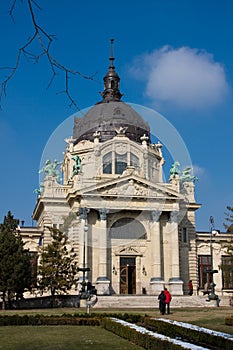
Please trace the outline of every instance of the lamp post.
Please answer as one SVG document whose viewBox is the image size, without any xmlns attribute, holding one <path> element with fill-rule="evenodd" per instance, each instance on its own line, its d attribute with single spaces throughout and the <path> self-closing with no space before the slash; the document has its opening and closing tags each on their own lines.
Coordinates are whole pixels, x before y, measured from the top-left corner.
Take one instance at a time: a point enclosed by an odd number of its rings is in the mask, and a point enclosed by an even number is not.
<svg viewBox="0 0 233 350">
<path fill-rule="evenodd" d="M 81 282 L 82 287 L 80 293 L 80 298 L 83 299 L 87 299 L 88 297 L 86 289 L 86 272 L 90 271 L 90 268 L 86 267 L 86 238 L 88 230 L 87 219 L 88 214 L 90 210 L 91 209 L 85 208 L 80 208 L 79 211 L 79 216 L 83 219 L 85 220 L 84 226 L 83 239 L 83 261 L 81 269 L 79 266 L 78 271 L 79 271 L 83 273 L 82 280 L 82 284 Z"/>
<path fill-rule="evenodd" d="M 79 270 L 77 271 L 82 272 L 82 284 L 81 282 L 82 287 L 79 293 L 79 298 L 82 299 L 86 300 L 86 308 L 88 315 L 90 312 L 90 307 L 94 305 L 97 301 L 97 296 L 96 289 L 92 287 L 92 285 L 90 282 L 86 283 L 86 272 L 90 271 L 90 268 L 86 267 L 86 244 L 88 228 L 87 220 L 88 214 L 91 210 L 87 208 L 80 208 L 79 211 L 79 217 L 84 220 L 83 237 L 83 258 L 82 267 L 77 269 Z M 87 285 L 90 284 L 90 286 Z"/>
<path fill-rule="evenodd" d="M 216 284 L 214 282 L 214 274 L 219 272 L 217 271 L 219 270 L 214 270 L 213 267 L 213 235 L 215 235 L 217 231 L 215 230 L 214 229 L 214 219 L 211 215 L 209 220 L 210 226 L 210 247 L 211 265 L 211 269 L 206 271 L 209 273 L 210 273 L 210 287 L 211 291 L 209 295 L 208 296 L 209 300 L 208 301 L 212 300 L 216 300 L 216 305 L 219 306 L 220 300 L 218 296 L 218 295 L 215 294 L 215 288 Z"/>
</svg>

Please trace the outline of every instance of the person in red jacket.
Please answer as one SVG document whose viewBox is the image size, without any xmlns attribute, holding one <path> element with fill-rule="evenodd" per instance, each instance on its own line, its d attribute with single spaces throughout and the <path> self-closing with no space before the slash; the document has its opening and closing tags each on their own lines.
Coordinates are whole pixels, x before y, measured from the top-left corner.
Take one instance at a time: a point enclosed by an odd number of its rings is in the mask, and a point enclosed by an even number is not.
<svg viewBox="0 0 233 350">
<path fill-rule="evenodd" d="M 165 302 L 166 306 L 167 314 L 170 314 L 170 304 L 172 297 L 170 293 L 167 289 L 168 288 L 164 288 L 164 293 L 166 297 Z"/>
</svg>

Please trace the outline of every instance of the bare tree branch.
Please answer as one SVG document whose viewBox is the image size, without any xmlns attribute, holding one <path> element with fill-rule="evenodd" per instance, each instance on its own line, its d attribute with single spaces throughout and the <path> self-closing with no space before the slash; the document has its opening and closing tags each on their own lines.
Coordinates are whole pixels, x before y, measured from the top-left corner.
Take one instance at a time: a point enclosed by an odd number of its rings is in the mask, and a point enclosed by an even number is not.
<svg viewBox="0 0 233 350">
<path fill-rule="evenodd" d="M 1 82 L 0 97 L 0 108 L 2 104 L 2 100 L 3 96 L 6 96 L 7 88 L 9 81 L 13 78 L 17 71 L 19 67 L 21 60 L 23 54 L 27 60 L 32 60 L 36 63 L 38 63 L 42 57 L 46 57 L 49 65 L 52 72 L 52 76 L 48 84 L 48 89 L 52 84 L 59 71 L 63 72 L 64 76 L 64 89 L 59 93 L 65 93 L 70 102 L 70 107 L 73 106 L 79 110 L 79 107 L 70 93 L 69 80 L 71 76 L 78 76 L 85 79 L 93 80 L 96 73 L 90 76 L 87 76 L 78 71 L 70 69 L 57 60 L 50 52 L 51 46 L 55 37 L 55 36 L 47 33 L 45 29 L 38 24 L 35 16 L 35 12 L 34 8 L 37 7 L 40 11 L 41 9 L 38 3 L 34 0 L 26 0 L 28 7 L 29 12 L 32 22 L 34 32 L 32 36 L 18 51 L 14 67 L 0 67 L 0 71 L 6 71 L 7 75 L 5 79 Z M 32 43 L 37 42 L 38 42 L 41 50 L 40 54 L 37 55 L 30 51 L 30 47 Z M 13 15 L 15 10 L 16 4 L 19 0 L 13 0 L 10 8 L 9 13 L 14 22 L 14 17 Z"/>
</svg>

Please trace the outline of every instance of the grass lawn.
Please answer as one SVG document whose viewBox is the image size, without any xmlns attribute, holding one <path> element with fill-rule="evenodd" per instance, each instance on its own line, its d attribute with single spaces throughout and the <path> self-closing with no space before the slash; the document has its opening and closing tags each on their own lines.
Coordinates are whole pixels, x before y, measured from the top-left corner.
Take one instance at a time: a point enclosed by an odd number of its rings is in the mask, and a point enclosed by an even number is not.
<svg viewBox="0 0 233 350">
<path fill-rule="evenodd" d="M 30 326 L 5 326 L 0 328 L 0 349 L 7 350 L 84 350 L 88 349 L 99 350 L 106 350 L 104 349 L 119 350 L 141 350 L 142 348 L 123 339 L 118 336 L 99 327 L 87 326 L 40 326 L 36 327 Z"/>
<path fill-rule="evenodd" d="M 122 350 L 127 349 L 143 349 L 105 330 L 98 326 L 94 327 L 88 326 L 39 326 L 35 327 L 31 326 L 4 326 L 0 328 L 0 349 L 3 350 L 55 350 L 81 350 L 85 349 L 102 350 L 109 349 L 113 350 L 118 349 Z M 233 334 L 233 326 L 225 326 L 224 321 L 226 316 L 233 316 L 233 307 L 208 307 L 206 308 L 171 308 L 171 314 L 162 316 L 165 318 L 189 323 L 226 333 Z M 1 315 L 20 314 L 18 315 L 31 314 L 60 315 L 64 313 L 85 313 L 86 308 L 68 308 L 60 309 L 35 310 L 14 310 L 0 311 Z M 152 317 L 161 318 L 159 311 L 155 308 L 147 309 L 95 309 L 91 309 L 91 314 L 106 313 L 126 313 L 147 315 Z"/>
</svg>

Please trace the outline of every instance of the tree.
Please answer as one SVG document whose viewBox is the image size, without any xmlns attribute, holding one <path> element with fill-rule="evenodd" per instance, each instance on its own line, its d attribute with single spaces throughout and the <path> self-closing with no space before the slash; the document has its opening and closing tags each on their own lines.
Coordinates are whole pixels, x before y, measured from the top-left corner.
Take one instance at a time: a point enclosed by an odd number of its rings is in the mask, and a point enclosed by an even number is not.
<svg viewBox="0 0 233 350">
<path fill-rule="evenodd" d="M 75 259 L 76 255 L 72 249 L 68 252 L 67 245 L 67 234 L 62 232 L 58 229 L 50 228 L 50 230 L 52 237 L 52 242 L 46 246 L 41 249 L 41 259 L 39 269 L 38 287 L 42 293 L 46 292 L 50 292 L 52 299 L 52 304 L 53 304 L 55 295 L 65 293 L 69 290 L 75 285 L 76 281 L 75 277 L 77 272 Z"/>
<path fill-rule="evenodd" d="M 226 255 L 222 257 L 222 262 L 219 268 L 221 268 L 223 272 L 224 284 L 224 288 L 232 288 L 233 286 L 233 235 L 232 235 L 229 242 L 227 243 L 222 247 L 226 249 Z M 225 220 L 226 222 L 223 224 L 226 229 L 226 233 L 231 234 L 233 234 L 233 207 L 229 206 L 227 206 L 227 208 L 228 212 L 225 212 L 226 217 Z"/>
<path fill-rule="evenodd" d="M 227 206 L 227 208 L 228 212 L 225 212 L 226 218 L 225 217 L 226 222 L 224 224 L 225 229 L 226 227 L 227 233 L 233 233 L 233 207 L 229 206 Z"/>
<path fill-rule="evenodd" d="M 0 224 L 0 290 L 2 294 L 2 309 L 5 309 L 6 305 L 6 296 L 10 304 L 12 298 L 16 297 L 16 299 L 23 296 L 25 289 L 31 289 L 31 270 L 30 257 L 29 252 L 24 249 L 24 244 L 20 235 L 19 230 L 16 230 L 20 221 L 14 218 L 9 210 L 7 217 L 6 215 L 2 224 Z"/>
<path fill-rule="evenodd" d="M 14 76 L 18 70 L 23 57 L 32 62 L 37 63 L 43 58 L 46 58 L 51 71 L 51 78 L 48 83 L 48 87 L 50 87 L 54 80 L 60 73 L 64 73 L 64 89 L 58 93 L 64 93 L 70 101 L 70 106 L 73 106 L 79 110 L 79 108 L 70 91 L 69 81 L 72 76 L 79 77 L 90 80 L 94 80 L 95 72 L 93 75 L 89 76 L 83 74 L 79 71 L 69 68 L 58 60 L 51 52 L 51 48 L 56 38 L 54 34 L 49 34 L 38 22 L 36 16 L 36 11 L 41 11 L 40 0 L 30 0 L 25 1 L 15 0 L 11 0 L 9 3 L 9 13 L 14 23 L 15 21 L 14 14 L 16 6 L 19 2 L 22 5 L 26 4 L 28 11 L 28 16 L 30 17 L 32 25 L 32 33 L 26 42 L 21 46 L 17 52 L 14 66 L 0 67 L 0 71 L 4 71 L 5 75 L 4 79 L 1 81 L 0 94 L 0 108 L 3 95 L 6 96 L 7 87 L 9 82 Z M 34 44 L 38 45 L 40 50 L 38 54 L 34 52 Z"/>
</svg>

